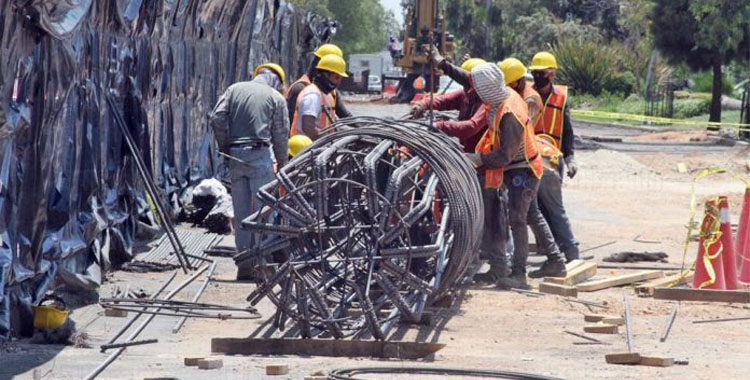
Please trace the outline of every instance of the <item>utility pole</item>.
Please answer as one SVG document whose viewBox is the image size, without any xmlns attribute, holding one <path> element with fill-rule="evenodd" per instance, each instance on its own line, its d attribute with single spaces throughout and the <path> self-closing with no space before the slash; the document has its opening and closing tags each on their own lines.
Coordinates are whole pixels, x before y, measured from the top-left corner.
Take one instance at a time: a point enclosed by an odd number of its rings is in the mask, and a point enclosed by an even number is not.
<svg viewBox="0 0 750 380">
<path fill-rule="evenodd" d="M 486 0 L 485 2 L 486 10 L 485 16 L 486 34 L 485 38 L 486 38 L 485 46 L 486 56 L 489 57 L 491 51 L 490 46 L 491 48 L 491 35 L 492 27 L 490 21 L 490 13 L 491 7 L 493 3 L 493 0 Z"/>
</svg>

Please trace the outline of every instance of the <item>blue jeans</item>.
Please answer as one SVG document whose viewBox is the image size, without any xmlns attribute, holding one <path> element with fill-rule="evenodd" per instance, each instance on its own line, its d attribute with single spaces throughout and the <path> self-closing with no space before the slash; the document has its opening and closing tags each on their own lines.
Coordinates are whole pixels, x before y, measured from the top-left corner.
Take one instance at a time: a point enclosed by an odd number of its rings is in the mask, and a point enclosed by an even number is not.
<svg viewBox="0 0 750 380">
<path fill-rule="evenodd" d="M 273 162 L 270 149 L 266 147 L 247 147 L 230 147 L 230 155 L 244 161 L 248 165 L 232 160 L 228 160 L 232 187 L 232 197 L 234 213 L 233 225 L 235 232 L 235 244 L 239 253 L 251 247 L 253 243 L 252 233 L 241 228 L 239 223 L 259 209 L 259 201 L 257 197 L 257 192 L 261 187 L 274 179 Z M 238 277 L 253 266 L 253 260 L 247 260 L 239 264 L 238 271 Z"/>
<path fill-rule="evenodd" d="M 538 192 L 539 207 L 548 223 L 559 249 L 564 253 L 567 261 L 575 260 L 579 258 L 579 244 L 573 234 L 572 228 L 563 203 L 562 192 L 562 176 L 558 171 L 545 169 Z"/>
</svg>

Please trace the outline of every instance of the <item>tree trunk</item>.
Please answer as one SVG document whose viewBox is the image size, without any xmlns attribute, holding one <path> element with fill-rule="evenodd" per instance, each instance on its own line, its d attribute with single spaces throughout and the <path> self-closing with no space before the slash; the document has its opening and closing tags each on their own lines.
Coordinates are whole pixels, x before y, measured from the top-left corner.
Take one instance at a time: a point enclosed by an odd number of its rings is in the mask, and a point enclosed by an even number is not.
<svg viewBox="0 0 750 380">
<path fill-rule="evenodd" d="M 715 54 L 712 58 L 713 77 L 712 96 L 709 122 L 721 122 L 721 108 L 722 86 L 723 88 L 722 77 L 721 57 L 719 54 Z M 708 127 L 711 130 L 716 130 L 721 129 L 717 126 Z"/>
</svg>

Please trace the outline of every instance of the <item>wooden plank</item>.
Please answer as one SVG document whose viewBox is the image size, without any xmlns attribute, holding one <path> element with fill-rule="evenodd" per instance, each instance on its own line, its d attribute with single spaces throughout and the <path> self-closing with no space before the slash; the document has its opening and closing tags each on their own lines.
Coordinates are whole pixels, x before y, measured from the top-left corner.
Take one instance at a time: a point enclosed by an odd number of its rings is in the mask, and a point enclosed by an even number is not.
<svg viewBox="0 0 750 380">
<path fill-rule="evenodd" d="M 199 360 L 198 361 L 198 368 L 201 369 L 217 369 L 222 367 L 224 362 L 220 359 L 201 359 Z"/>
<path fill-rule="evenodd" d="M 592 333 L 607 334 L 618 334 L 618 326 L 614 325 L 599 323 L 597 324 L 593 324 L 584 326 L 584 332 Z"/>
<path fill-rule="evenodd" d="M 567 271 L 567 275 L 563 278 L 553 277 L 545 277 L 543 282 L 570 286 L 578 284 L 596 275 L 597 267 L 597 263 L 583 262 L 583 263 Z"/>
<path fill-rule="evenodd" d="M 611 277 L 605 279 L 583 283 L 577 285 L 578 290 L 584 292 L 589 292 L 596 291 L 612 287 L 630 284 L 635 282 L 653 279 L 664 276 L 662 271 L 641 271 L 634 273 Z"/>
<path fill-rule="evenodd" d="M 337 340 L 329 339 L 276 339 L 254 338 L 212 338 L 211 343 L 211 349 L 213 353 L 220 353 L 230 355 L 290 355 L 313 356 L 342 357 L 364 357 L 414 359 L 423 358 L 444 348 L 446 344 L 411 342 L 370 341 Z"/>
<path fill-rule="evenodd" d="M 553 294 L 558 295 L 577 298 L 578 290 L 573 286 L 562 285 L 553 283 L 547 283 L 543 282 L 539 284 L 539 291 L 543 293 Z"/>
<path fill-rule="evenodd" d="M 204 359 L 203 357 L 185 357 L 184 360 L 184 365 L 187 366 L 196 366 L 198 365 L 198 361 Z"/>
<path fill-rule="evenodd" d="M 606 317 L 601 320 L 602 323 L 607 324 L 611 324 L 619 326 L 621 326 L 625 325 L 625 319 L 621 317 Z"/>
<path fill-rule="evenodd" d="M 674 358 L 664 357 L 642 356 L 638 362 L 639 365 L 649 366 L 662 367 L 668 367 L 674 365 Z"/>
<path fill-rule="evenodd" d="M 680 278 L 682 274 L 677 274 L 655 279 L 637 286 L 636 286 L 635 290 L 638 295 L 645 296 L 653 296 L 654 290 L 656 288 L 662 287 L 666 287 L 670 285 L 674 282 L 679 280 L 674 286 L 678 286 L 682 284 L 691 282 L 695 273 L 691 271 L 685 275 L 685 276 L 681 281 Z"/>
<path fill-rule="evenodd" d="M 609 354 L 605 355 L 605 359 L 607 363 L 612 364 L 636 364 L 640 362 L 640 355 L 637 353 L 617 353 L 613 354 Z"/>
<path fill-rule="evenodd" d="M 285 375 L 289 373 L 289 369 L 288 365 L 280 364 L 273 364 L 271 365 L 267 365 L 266 368 L 266 375 Z"/>
<path fill-rule="evenodd" d="M 654 299 L 659 299 L 683 301 L 715 302 L 736 303 L 750 303 L 750 292 L 746 291 L 726 290 L 711 290 L 703 289 L 681 288 L 654 288 Z"/>
<path fill-rule="evenodd" d="M 603 319 L 608 317 L 607 315 L 597 314 L 584 314 L 584 321 L 587 322 L 601 322 Z"/>
</svg>

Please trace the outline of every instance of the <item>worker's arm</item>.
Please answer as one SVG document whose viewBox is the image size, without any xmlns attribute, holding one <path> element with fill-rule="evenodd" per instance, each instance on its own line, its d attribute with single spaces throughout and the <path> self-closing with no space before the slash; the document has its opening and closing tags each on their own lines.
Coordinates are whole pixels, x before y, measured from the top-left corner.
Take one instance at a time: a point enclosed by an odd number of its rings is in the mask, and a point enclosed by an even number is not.
<svg viewBox="0 0 750 380">
<path fill-rule="evenodd" d="M 561 150 L 564 157 L 573 156 L 574 154 L 574 133 L 569 110 L 566 106 L 564 113 L 563 123 L 562 138 L 562 143 Z"/>
<path fill-rule="evenodd" d="M 286 99 L 288 115 L 293 116 L 295 111 L 299 95 L 304 88 L 306 84 L 299 82 L 290 87 L 287 98 Z"/>
<path fill-rule="evenodd" d="M 228 100 L 230 96 L 230 88 L 225 91 L 220 97 L 211 113 L 209 122 L 213 130 L 215 139 L 216 139 L 220 152 L 229 154 L 229 140 L 228 142 L 229 125 L 228 106 L 229 108 Z"/>
<path fill-rule="evenodd" d="M 341 93 L 336 90 L 335 99 L 336 99 L 335 106 L 335 113 L 338 118 L 345 118 L 350 117 L 353 115 L 352 114 L 347 108 L 344 101 L 343 101 Z"/>
<path fill-rule="evenodd" d="M 523 127 L 512 113 L 506 113 L 502 118 L 500 122 L 499 133 L 500 147 L 491 153 L 481 155 L 482 165 L 493 168 L 502 168 L 508 166 L 516 156 L 521 148 L 523 139 Z"/>
<path fill-rule="evenodd" d="M 541 106 L 535 97 L 530 97 L 525 99 L 528 109 L 528 115 L 530 120 L 532 121 L 533 125 L 536 125 L 541 110 Z"/>
<path fill-rule="evenodd" d="M 302 132 L 314 141 L 318 138 L 319 132 L 317 126 L 317 121 L 319 117 L 328 117 L 322 113 L 321 100 L 317 94 L 313 92 L 309 92 L 301 99 L 299 99 L 300 104 L 298 108 L 302 119 Z"/>
<path fill-rule="evenodd" d="M 277 164 L 279 169 L 287 163 L 288 158 L 289 118 L 285 100 L 281 95 L 274 97 L 272 124 L 270 125 L 272 147 Z"/>
<path fill-rule="evenodd" d="M 458 89 L 442 95 L 433 96 L 431 100 L 427 95 L 421 102 L 423 109 L 432 109 L 440 111 L 451 110 L 459 110 L 465 97 L 465 93 L 463 89 Z"/>
<path fill-rule="evenodd" d="M 437 121 L 435 124 L 436 127 L 448 135 L 454 137 L 464 140 L 474 136 L 486 129 L 488 122 L 488 118 L 484 107 L 480 106 L 470 119 L 461 121 Z"/>
<path fill-rule="evenodd" d="M 446 60 L 442 60 L 438 66 L 442 71 L 443 69 L 444 74 L 448 76 L 456 82 L 466 88 L 470 87 L 470 73 L 451 63 Z"/>
</svg>

